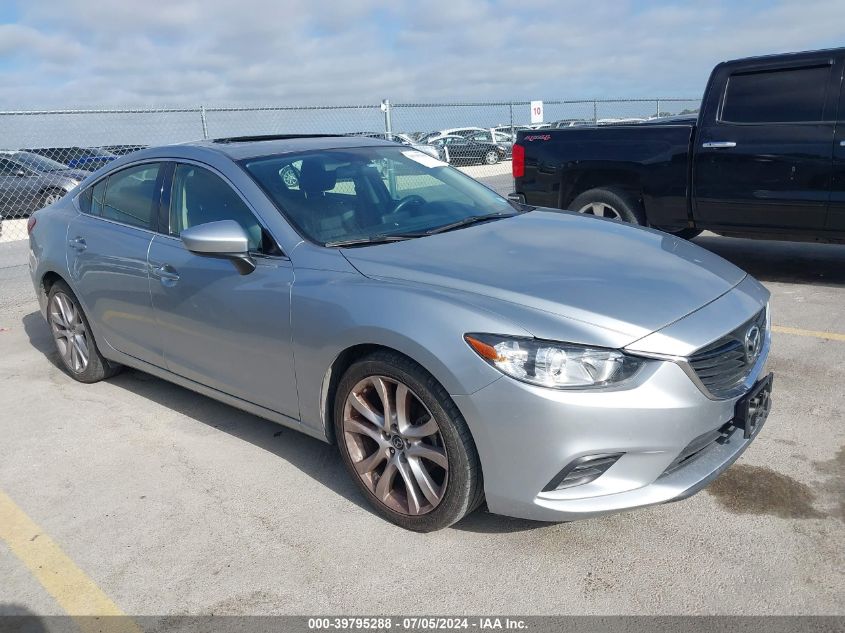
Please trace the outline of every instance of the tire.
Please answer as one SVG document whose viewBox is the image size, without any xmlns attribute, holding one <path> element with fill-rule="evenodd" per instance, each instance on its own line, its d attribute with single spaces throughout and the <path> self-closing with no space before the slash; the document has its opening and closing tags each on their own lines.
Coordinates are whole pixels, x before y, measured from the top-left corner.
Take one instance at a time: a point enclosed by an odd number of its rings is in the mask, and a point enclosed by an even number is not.
<svg viewBox="0 0 845 633">
<path fill-rule="evenodd" d="M 49 290 L 47 305 L 47 318 L 62 365 L 67 373 L 76 380 L 83 383 L 94 383 L 113 376 L 120 370 L 120 366 L 105 359 L 100 353 L 93 336 L 88 320 L 75 295 L 64 281 L 56 281 Z"/>
<path fill-rule="evenodd" d="M 484 163 L 488 165 L 492 165 L 497 164 L 500 160 L 500 156 L 498 152 L 494 150 L 488 150 L 484 155 L 483 159 Z"/>
<path fill-rule="evenodd" d="M 669 233 L 672 235 L 686 240 L 690 240 L 696 237 L 702 233 L 702 229 L 686 228 L 678 231 L 673 231 Z"/>
<path fill-rule="evenodd" d="M 469 430 L 460 412 L 443 387 L 427 371 L 405 356 L 387 350 L 374 353 L 354 363 L 341 378 L 335 397 L 333 417 L 338 448 L 346 468 L 358 488 L 379 515 L 398 526 L 417 532 L 430 532 L 452 525 L 479 506 L 483 499 L 483 485 L 480 461 Z M 387 393 L 391 409 L 402 411 L 389 417 L 397 422 L 384 428 L 381 393 Z M 427 493 L 419 482 L 427 483 Z M 406 480 L 414 489 L 411 495 Z"/>
<path fill-rule="evenodd" d="M 623 190 L 612 188 L 595 188 L 584 192 L 577 196 L 568 207 L 572 210 L 587 214 L 608 218 L 617 219 L 634 224 L 645 226 L 647 221 L 644 211 L 638 200 Z M 604 210 L 599 213 L 598 209 Z"/>
<path fill-rule="evenodd" d="M 62 189 L 52 188 L 44 191 L 41 196 L 39 208 L 43 208 L 48 206 L 54 203 L 63 197 L 67 193 Z"/>
</svg>

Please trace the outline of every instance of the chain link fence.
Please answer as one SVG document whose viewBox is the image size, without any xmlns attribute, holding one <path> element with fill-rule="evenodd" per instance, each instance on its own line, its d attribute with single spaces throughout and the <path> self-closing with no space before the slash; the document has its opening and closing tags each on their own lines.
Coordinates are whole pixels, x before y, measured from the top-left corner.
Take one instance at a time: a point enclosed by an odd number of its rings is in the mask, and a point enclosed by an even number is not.
<svg viewBox="0 0 845 633">
<path fill-rule="evenodd" d="M 111 109 L 31 111 L 0 111 L 0 268 L 26 264 L 27 219 L 35 211 L 54 202 L 72 190 L 82 178 L 119 156 L 147 146 L 224 137 L 292 133 L 333 133 L 387 137 L 413 145 L 456 165 L 505 193 L 513 133 L 531 124 L 530 102 L 403 104 L 385 101 L 380 104 L 341 106 L 285 107 L 210 107 L 151 109 Z M 544 101 L 544 127 L 565 127 L 633 121 L 697 112 L 699 99 L 614 99 Z"/>
</svg>

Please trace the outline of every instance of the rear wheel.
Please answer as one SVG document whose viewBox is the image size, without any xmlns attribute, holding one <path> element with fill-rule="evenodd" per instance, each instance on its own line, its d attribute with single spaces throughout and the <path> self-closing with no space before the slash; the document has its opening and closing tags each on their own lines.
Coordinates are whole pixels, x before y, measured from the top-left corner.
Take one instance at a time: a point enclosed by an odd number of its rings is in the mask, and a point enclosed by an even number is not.
<svg viewBox="0 0 845 633">
<path fill-rule="evenodd" d="M 63 281 L 56 281 L 51 287 L 48 295 L 47 316 L 56 347 L 64 367 L 71 376 L 78 381 L 86 383 L 97 382 L 113 375 L 119 371 L 120 366 L 107 361 L 99 352 L 87 319 L 75 295 Z"/>
<path fill-rule="evenodd" d="M 582 193 L 575 198 L 569 208 L 585 214 L 601 217 L 620 220 L 640 225 L 647 225 L 645 214 L 639 201 L 627 192 L 613 188 L 595 188 Z"/>
<path fill-rule="evenodd" d="M 481 504 L 483 489 L 479 459 L 467 426 L 456 406 L 441 385 L 427 372 L 411 360 L 397 353 L 385 351 L 375 353 L 353 364 L 340 380 L 334 404 L 334 422 L 337 441 L 344 464 L 358 487 L 375 510 L 386 519 L 406 529 L 423 532 L 433 531 L 453 524 Z"/>
</svg>

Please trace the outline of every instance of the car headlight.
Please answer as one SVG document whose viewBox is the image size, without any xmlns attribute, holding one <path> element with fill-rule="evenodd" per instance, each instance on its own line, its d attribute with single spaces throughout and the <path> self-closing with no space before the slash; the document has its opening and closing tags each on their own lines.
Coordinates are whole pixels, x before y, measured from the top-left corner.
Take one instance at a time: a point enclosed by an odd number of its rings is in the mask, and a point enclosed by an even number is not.
<svg viewBox="0 0 845 633">
<path fill-rule="evenodd" d="M 601 387 L 621 382 L 633 376 L 646 361 L 640 358 L 629 356 L 617 350 L 584 346 L 567 343 L 500 335 L 471 333 L 464 337 L 469 346 L 486 362 L 508 376 L 531 384 L 561 389 L 570 388 Z"/>
</svg>

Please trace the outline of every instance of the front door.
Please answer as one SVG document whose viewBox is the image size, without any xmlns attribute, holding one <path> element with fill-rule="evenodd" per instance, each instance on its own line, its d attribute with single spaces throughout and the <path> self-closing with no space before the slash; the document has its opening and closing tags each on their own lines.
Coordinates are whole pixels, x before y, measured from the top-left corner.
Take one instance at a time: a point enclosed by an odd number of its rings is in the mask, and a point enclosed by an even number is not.
<svg viewBox="0 0 845 633">
<path fill-rule="evenodd" d="M 791 229 L 818 231 L 825 227 L 831 179 L 835 102 L 830 96 L 834 89 L 831 59 L 804 62 L 798 67 L 763 67 L 730 75 L 727 79 L 719 110 L 701 123 L 694 149 L 694 216 L 699 227 L 729 229 L 736 227 L 760 231 L 787 232 Z"/>
<path fill-rule="evenodd" d="M 290 262 L 279 254 L 269 235 L 237 191 L 218 175 L 205 168 L 191 164 L 177 164 L 173 174 L 170 199 L 169 229 L 155 236 L 149 251 L 150 287 L 155 314 L 162 340 L 167 367 L 170 371 L 222 392 L 297 419 L 299 412 L 291 347 L 290 296 L 293 272 Z M 185 228 L 224 219 L 236 220 L 250 235 L 250 251 L 258 267 L 248 275 L 240 275 L 230 261 L 195 254 L 187 250 L 177 235 Z"/>
</svg>

